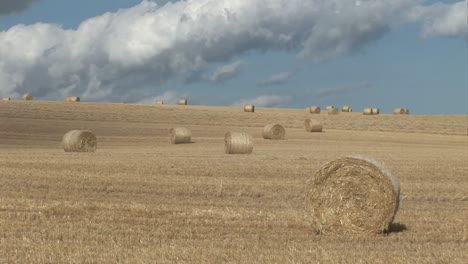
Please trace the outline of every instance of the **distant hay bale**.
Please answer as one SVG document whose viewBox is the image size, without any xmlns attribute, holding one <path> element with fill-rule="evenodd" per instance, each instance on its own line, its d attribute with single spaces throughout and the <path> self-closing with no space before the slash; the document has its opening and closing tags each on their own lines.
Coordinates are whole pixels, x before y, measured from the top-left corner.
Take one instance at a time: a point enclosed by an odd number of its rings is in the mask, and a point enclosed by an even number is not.
<svg viewBox="0 0 468 264">
<path fill-rule="evenodd" d="M 188 100 L 186 99 L 180 99 L 178 103 L 180 105 L 188 105 Z"/>
<path fill-rule="evenodd" d="M 407 114 L 406 110 L 403 108 L 395 108 L 393 112 L 393 114 Z"/>
<path fill-rule="evenodd" d="M 372 108 L 372 115 L 379 115 L 380 113 L 380 109 L 378 108 Z"/>
<path fill-rule="evenodd" d="M 309 132 L 322 132 L 323 128 L 322 124 L 317 120 L 308 118 L 304 122 L 304 126 L 306 131 Z"/>
<path fill-rule="evenodd" d="M 5 97 L 1 100 L 6 101 L 11 101 L 11 98 L 9 97 Z"/>
<path fill-rule="evenodd" d="M 343 106 L 342 108 L 342 112 L 352 112 L 352 108 L 349 106 Z"/>
<path fill-rule="evenodd" d="M 68 132 L 63 136 L 62 141 L 62 146 L 65 152 L 95 152 L 97 148 L 97 139 L 94 134 L 90 131 L 84 130 L 73 130 Z"/>
<path fill-rule="evenodd" d="M 408 116 L 410 114 L 410 110 L 408 108 L 404 108 L 405 111 Z"/>
<path fill-rule="evenodd" d="M 157 105 L 164 105 L 164 101 L 162 100 L 158 100 L 154 103 Z"/>
<path fill-rule="evenodd" d="M 309 109 L 310 113 L 313 114 L 320 114 L 321 110 L 322 109 L 318 106 L 310 106 Z"/>
<path fill-rule="evenodd" d="M 249 134 L 242 132 L 227 132 L 224 139 L 225 141 L 225 153 L 228 154 L 248 154 L 252 153 L 254 145 L 254 143 L 253 139 Z"/>
<path fill-rule="evenodd" d="M 372 108 L 364 108 L 363 113 L 365 115 L 372 115 Z"/>
<path fill-rule="evenodd" d="M 263 130 L 263 137 L 264 139 L 279 140 L 284 140 L 285 138 L 286 131 L 284 127 L 282 125 L 278 124 L 269 124 L 265 126 Z"/>
<path fill-rule="evenodd" d="M 313 227 L 318 233 L 342 236 L 351 235 L 369 235 L 381 233 L 387 231 L 394 218 L 399 206 L 400 189 L 398 180 L 380 163 L 371 159 L 360 156 L 352 156 L 338 159 L 330 162 L 323 166 L 308 183 L 306 202 Z"/>
<path fill-rule="evenodd" d="M 335 108 L 331 108 L 327 110 L 329 116 L 330 115 L 338 115 L 340 113 L 339 109 Z"/>
<path fill-rule="evenodd" d="M 173 144 L 178 144 L 191 143 L 191 132 L 189 129 L 182 127 L 177 127 L 175 128 L 171 128 L 169 131 L 170 138 L 170 142 Z"/>
<path fill-rule="evenodd" d="M 248 105 L 244 105 L 244 112 L 255 112 L 255 106 L 253 105 L 246 104 Z"/>
<path fill-rule="evenodd" d="M 80 97 L 74 96 L 70 97 L 68 97 L 64 100 L 67 102 L 80 102 Z"/>
<path fill-rule="evenodd" d="M 328 105 L 327 107 L 326 105 L 326 110 L 331 110 L 329 109 L 336 108 L 332 105 Z"/>
<path fill-rule="evenodd" d="M 23 95 L 22 98 L 24 100 L 33 100 L 34 99 L 32 95 L 28 93 L 27 93 Z"/>
</svg>

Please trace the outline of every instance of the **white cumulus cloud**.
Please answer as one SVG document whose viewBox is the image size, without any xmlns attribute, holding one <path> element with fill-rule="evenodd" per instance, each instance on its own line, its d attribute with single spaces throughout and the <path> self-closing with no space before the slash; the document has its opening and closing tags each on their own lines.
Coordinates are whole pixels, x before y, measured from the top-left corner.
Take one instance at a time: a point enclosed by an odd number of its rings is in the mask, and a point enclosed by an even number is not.
<svg viewBox="0 0 468 264">
<path fill-rule="evenodd" d="M 288 105 L 293 99 L 293 97 L 292 96 L 270 95 L 263 95 L 253 98 L 251 98 L 241 99 L 233 103 L 232 106 L 242 106 L 246 104 L 252 104 L 256 106 L 257 107 L 284 107 Z"/>
</svg>

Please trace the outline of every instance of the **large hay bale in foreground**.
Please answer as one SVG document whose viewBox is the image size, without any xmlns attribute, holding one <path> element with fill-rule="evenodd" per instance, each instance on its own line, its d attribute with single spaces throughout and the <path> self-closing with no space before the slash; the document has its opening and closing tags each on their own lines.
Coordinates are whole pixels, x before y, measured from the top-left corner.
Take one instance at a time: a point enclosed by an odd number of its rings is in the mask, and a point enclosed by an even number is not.
<svg viewBox="0 0 468 264">
<path fill-rule="evenodd" d="M 342 108 L 342 112 L 352 112 L 352 108 L 349 106 L 343 106 Z"/>
<path fill-rule="evenodd" d="M 68 102 L 80 102 L 80 97 L 74 96 L 69 97 L 65 98 L 65 101 Z"/>
<path fill-rule="evenodd" d="M 27 93 L 23 95 L 22 98 L 24 100 L 33 100 L 34 99 L 32 95 L 28 93 Z"/>
<path fill-rule="evenodd" d="M 191 143 L 191 132 L 189 129 L 182 127 L 177 127 L 175 128 L 171 128 L 169 131 L 170 138 L 170 142 L 173 144 L 178 144 Z"/>
<path fill-rule="evenodd" d="M 244 105 L 244 112 L 255 112 L 255 106 L 253 105 L 246 104 L 248 105 Z"/>
<path fill-rule="evenodd" d="M 157 105 L 164 105 L 164 101 L 162 100 L 158 100 L 154 103 Z"/>
<path fill-rule="evenodd" d="M 254 143 L 253 139 L 249 134 L 242 132 L 227 132 L 225 135 L 225 153 L 228 154 L 248 154 L 252 153 L 254 145 Z"/>
<path fill-rule="evenodd" d="M 321 108 L 318 106 L 310 106 L 309 108 L 309 112 L 312 114 L 320 114 L 321 112 Z"/>
<path fill-rule="evenodd" d="M 308 183 L 307 196 L 306 200 L 313 227 L 321 234 L 327 234 L 343 236 L 348 235 L 368 235 L 381 233 L 387 231 L 398 209 L 400 191 L 399 182 L 381 163 L 362 156 L 352 156 L 338 159 L 330 162 L 323 166 Z"/>
<path fill-rule="evenodd" d="M 331 110 L 329 109 L 336 108 L 332 105 L 328 105 L 327 107 L 326 105 L 326 110 Z"/>
<path fill-rule="evenodd" d="M 63 137 L 62 142 L 62 146 L 65 152 L 95 152 L 97 148 L 97 139 L 95 135 L 91 131 L 83 130 L 73 130 L 66 133 Z"/>
<path fill-rule="evenodd" d="M 278 124 L 268 124 L 270 125 L 266 125 L 263 130 L 263 137 L 264 139 L 279 140 L 284 140 L 285 138 L 286 131 L 284 127 L 282 125 Z"/>
<path fill-rule="evenodd" d="M 178 103 L 180 105 L 188 105 L 188 100 L 186 99 L 180 99 Z"/>
<path fill-rule="evenodd" d="M 379 115 L 380 113 L 380 109 L 378 108 L 372 108 L 372 115 Z"/>
<path fill-rule="evenodd" d="M 365 115 L 372 115 L 372 108 L 364 108 L 363 113 Z"/>
<path fill-rule="evenodd" d="M 5 97 L 1 99 L 4 101 L 11 101 L 11 98 L 9 97 Z"/>
<path fill-rule="evenodd" d="M 329 116 L 330 115 L 338 115 L 340 113 L 339 109 L 335 108 L 331 108 L 327 110 Z"/>
<path fill-rule="evenodd" d="M 322 132 L 323 128 L 322 124 L 317 120 L 308 118 L 304 122 L 304 126 L 306 131 L 309 132 Z"/>
</svg>

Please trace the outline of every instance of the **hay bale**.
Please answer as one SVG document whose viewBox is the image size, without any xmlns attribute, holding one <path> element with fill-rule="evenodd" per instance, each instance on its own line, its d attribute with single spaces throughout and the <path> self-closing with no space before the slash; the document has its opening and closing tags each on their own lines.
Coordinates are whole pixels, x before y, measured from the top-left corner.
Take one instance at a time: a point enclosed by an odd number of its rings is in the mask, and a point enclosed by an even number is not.
<svg viewBox="0 0 468 264">
<path fill-rule="evenodd" d="M 188 105 L 188 100 L 186 99 L 180 99 L 178 103 L 180 105 Z"/>
<path fill-rule="evenodd" d="M 67 102 L 80 102 L 80 97 L 74 96 L 70 97 L 68 97 L 64 100 Z"/>
<path fill-rule="evenodd" d="M 182 127 L 177 127 L 175 128 L 171 128 L 169 131 L 170 138 L 170 142 L 173 144 L 178 144 L 191 143 L 191 132 L 189 129 Z"/>
<path fill-rule="evenodd" d="M 338 115 L 340 113 L 339 109 L 335 108 L 331 108 L 327 110 L 329 116 L 330 115 Z"/>
<path fill-rule="evenodd" d="M 28 93 L 27 93 L 23 95 L 22 98 L 24 100 L 33 100 L 34 99 L 32 95 Z"/>
<path fill-rule="evenodd" d="M 321 110 L 322 109 L 318 106 L 310 106 L 309 108 L 309 112 L 312 114 L 320 114 Z"/>
<path fill-rule="evenodd" d="M 254 105 L 250 105 L 246 104 L 248 105 L 244 105 L 244 112 L 253 112 L 251 113 L 255 112 L 255 107 Z"/>
<path fill-rule="evenodd" d="M 343 235 L 368 235 L 381 233 L 387 231 L 399 207 L 399 201 L 400 189 L 398 180 L 380 163 L 371 159 L 360 156 L 353 156 L 331 161 L 321 168 L 309 182 L 306 200 L 313 226 L 319 234 Z"/>
<path fill-rule="evenodd" d="M 308 118 L 304 122 L 304 126 L 306 131 L 309 132 L 322 132 L 323 128 L 322 124 L 317 120 Z"/>
<path fill-rule="evenodd" d="M 379 115 L 380 113 L 380 109 L 378 108 L 372 108 L 372 115 Z"/>
<path fill-rule="evenodd" d="M 342 112 L 352 112 L 352 108 L 349 106 L 343 106 L 342 108 Z"/>
<path fill-rule="evenodd" d="M 6 101 L 11 101 L 11 98 L 9 97 L 5 97 L 1 100 Z"/>
<path fill-rule="evenodd" d="M 406 110 L 403 108 L 395 108 L 393 112 L 393 114 L 406 114 Z"/>
<path fill-rule="evenodd" d="M 336 108 L 332 105 L 328 105 L 327 107 L 326 105 L 326 110 L 331 110 L 329 109 Z"/>
<path fill-rule="evenodd" d="M 157 105 L 164 105 L 164 101 L 162 100 L 158 100 L 154 103 Z"/>
<path fill-rule="evenodd" d="M 372 108 L 364 108 L 363 113 L 365 115 L 372 115 Z"/>
<path fill-rule="evenodd" d="M 410 110 L 408 108 L 404 108 L 406 114 L 409 115 L 410 114 Z"/>
<path fill-rule="evenodd" d="M 84 130 L 73 130 L 66 133 L 63 137 L 62 142 L 62 146 L 65 152 L 95 152 L 97 148 L 97 139 L 94 134 L 90 131 Z"/>
<path fill-rule="evenodd" d="M 253 139 L 249 134 L 242 132 L 227 132 L 224 139 L 225 141 L 225 153 L 228 154 L 248 154 L 252 153 L 254 145 L 254 143 Z"/>
<path fill-rule="evenodd" d="M 276 124 L 268 124 L 270 125 L 266 125 L 263 130 L 263 137 L 264 139 L 279 140 L 284 140 L 285 138 L 286 131 L 284 127 L 282 125 Z"/>
</svg>

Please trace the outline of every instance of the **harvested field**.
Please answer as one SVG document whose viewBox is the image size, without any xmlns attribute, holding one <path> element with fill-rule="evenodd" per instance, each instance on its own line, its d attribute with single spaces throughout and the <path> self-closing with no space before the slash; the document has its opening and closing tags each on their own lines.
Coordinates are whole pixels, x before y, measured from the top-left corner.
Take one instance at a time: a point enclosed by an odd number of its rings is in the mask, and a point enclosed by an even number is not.
<svg viewBox="0 0 468 264">
<path fill-rule="evenodd" d="M 0 263 L 311 263 L 465 263 L 468 256 L 468 121 L 467 115 L 451 116 L 396 115 L 383 113 L 375 116 L 365 116 L 360 112 L 331 116 L 325 112 L 313 116 L 325 126 L 323 133 L 306 133 L 303 126 L 310 113 L 303 109 L 273 109 L 257 108 L 254 115 L 247 115 L 236 107 L 163 106 L 127 104 L 111 104 L 26 101 L 0 102 Z M 399 179 L 401 186 L 400 207 L 389 234 L 358 238 L 321 236 L 314 233 L 305 210 L 306 182 L 327 162 L 339 157 L 360 154 L 380 160 Z M 68 130 L 92 130 L 100 142 L 96 153 L 66 153 L 61 146 L 62 137 Z M 255 138 L 255 149 L 251 155 L 224 155 L 224 134 L 229 131 L 247 132 Z M 181 126 L 192 130 L 192 144 L 173 145 L 168 142 L 167 130 Z M 280 122 L 287 130 L 287 140 L 276 141 L 262 140 L 263 125 Z"/>
</svg>

